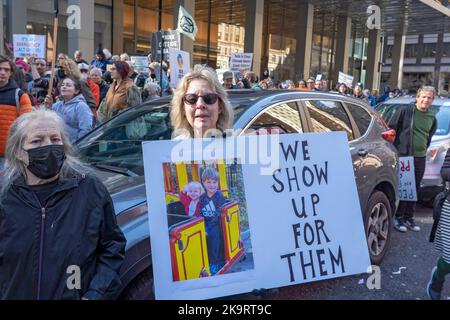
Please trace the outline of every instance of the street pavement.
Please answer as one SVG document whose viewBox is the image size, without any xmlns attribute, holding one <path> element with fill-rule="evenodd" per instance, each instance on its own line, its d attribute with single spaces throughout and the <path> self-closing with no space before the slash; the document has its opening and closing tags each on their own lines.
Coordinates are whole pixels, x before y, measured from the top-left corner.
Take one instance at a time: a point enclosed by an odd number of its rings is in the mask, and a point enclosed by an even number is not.
<svg viewBox="0 0 450 320">
<path fill-rule="evenodd" d="M 429 280 L 431 271 L 436 263 L 438 256 L 433 244 L 428 241 L 428 237 L 433 222 L 431 209 L 418 206 L 416 216 L 416 223 L 422 228 L 420 232 L 409 231 L 405 233 L 401 233 L 393 229 L 389 251 L 380 266 L 381 276 L 381 289 L 368 289 L 366 282 L 371 274 L 363 274 L 317 282 L 280 288 L 278 294 L 272 299 L 292 300 L 368 300 L 428 300 L 426 293 L 426 286 Z M 442 294 L 442 300 L 450 300 L 450 276 L 448 276 Z"/>
</svg>

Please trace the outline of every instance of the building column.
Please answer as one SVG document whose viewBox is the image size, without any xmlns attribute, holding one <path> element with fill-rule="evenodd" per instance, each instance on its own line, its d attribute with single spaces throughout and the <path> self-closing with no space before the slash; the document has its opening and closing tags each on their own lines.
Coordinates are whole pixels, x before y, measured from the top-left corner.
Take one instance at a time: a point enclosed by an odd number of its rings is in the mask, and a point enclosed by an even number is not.
<svg viewBox="0 0 450 320">
<path fill-rule="evenodd" d="M 113 17 L 112 26 L 113 30 L 112 47 L 112 52 L 116 53 L 120 53 L 124 51 L 123 44 L 123 40 L 124 26 L 123 21 L 124 21 L 123 17 L 124 13 L 124 0 L 113 0 L 112 3 Z"/>
<path fill-rule="evenodd" d="M 440 74 L 441 64 L 443 53 L 443 44 L 444 34 L 439 32 L 436 47 L 435 65 L 434 76 L 433 86 L 435 87 L 437 92 L 440 90 Z"/>
<path fill-rule="evenodd" d="M 195 13 L 195 0 L 174 0 L 174 26 L 173 30 L 176 30 L 178 26 L 178 21 L 179 7 L 182 6 L 187 10 L 192 17 L 196 20 Z M 190 53 L 190 64 L 193 68 L 193 59 L 194 45 L 194 41 L 188 37 L 183 34 L 180 34 L 180 50 L 182 50 Z"/>
<path fill-rule="evenodd" d="M 7 15 L 8 13 L 9 35 L 9 42 L 12 43 L 14 34 L 27 34 L 27 31 L 26 27 L 27 23 L 27 0 L 9 0 L 7 5 L 8 10 Z M 3 15 L 1 20 L 3 24 Z M 3 32 L 1 35 L 3 36 Z"/>
<path fill-rule="evenodd" d="M 404 60 L 404 56 L 405 42 L 406 36 L 402 34 L 396 34 L 394 37 L 394 44 L 392 50 L 392 58 L 391 71 L 389 84 L 396 88 L 402 89 L 403 68 Z"/>
<path fill-rule="evenodd" d="M 335 83 L 337 83 L 339 75 L 339 72 L 344 72 L 342 73 L 348 74 L 349 60 L 350 52 L 349 52 L 351 36 L 352 22 L 352 18 L 345 16 L 339 16 L 338 19 L 336 46 L 335 58 L 334 77 Z"/>
<path fill-rule="evenodd" d="M 252 69 L 259 77 L 262 72 L 261 68 L 262 52 L 262 38 L 263 34 L 264 12 L 264 0 L 249 0 L 245 2 L 245 20 L 245 28 L 244 51 L 246 53 L 253 53 L 253 65 Z"/>
<path fill-rule="evenodd" d="M 297 8 L 297 29 L 296 44 L 295 67 L 295 77 L 298 79 L 307 79 L 310 75 L 311 60 L 312 46 L 313 28 L 314 12 L 314 6 L 307 2 L 303 1 L 299 1 Z"/>
<path fill-rule="evenodd" d="M 369 31 L 369 36 L 367 58 L 366 65 L 365 88 L 370 90 L 375 89 L 379 89 L 379 76 L 381 72 L 381 65 L 380 61 L 381 53 L 381 34 L 380 30 L 373 29 Z"/>
<path fill-rule="evenodd" d="M 69 57 L 73 57 L 74 52 L 78 50 L 82 51 L 84 57 L 92 57 L 95 55 L 94 48 L 94 36 L 95 6 L 94 1 L 78 0 L 68 0 L 68 6 L 73 5 L 79 5 L 81 12 L 81 27 L 78 31 L 77 29 L 68 30 L 68 53 Z M 95 48 L 96 46 L 99 44 L 95 44 Z"/>
</svg>

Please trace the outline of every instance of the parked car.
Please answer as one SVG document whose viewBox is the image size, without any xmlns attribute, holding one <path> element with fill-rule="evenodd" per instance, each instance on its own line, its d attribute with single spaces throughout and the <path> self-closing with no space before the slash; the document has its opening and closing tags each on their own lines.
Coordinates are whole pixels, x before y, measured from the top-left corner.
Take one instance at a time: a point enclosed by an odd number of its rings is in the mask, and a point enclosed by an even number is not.
<svg viewBox="0 0 450 320">
<path fill-rule="evenodd" d="M 432 207 L 435 196 L 444 189 L 444 182 L 441 177 L 440 172 L 447 150 L 450 146 L 450 98 L 436 98 L 430 108 L 437 118 L 437 129 L 432 138 L 430 146 L 427 151 L 425 172 L 420 187 L 418 197 L 419 202 L 428 207 Z M 408 98 L 400 98 L 392 99 L 378 105 L 376 109 L 387 123 L 389 122 L 400 107 L 403 107 L 414 102 L 415 98 L 410 97 Z"/>
<path fill-rule="evenodd" d="M 231 102 L 235 111 L 234 129 L 243 129 L 242 134 L 246 134 L 250 129 L 257 130 L 261 128 L 289 133 L 342 131 L 347 132 L 361 208 L 367 235 L 370 256 L 373 263 L 380 263 L 388 250 L 391 234 L 392 216 L 398 204 L 397 177 L 398 156 L 392 142 L 395 137 L 395 131 L 389 129 L 378 114 L 359 100 L 334 94 L 302 91 L 271 91 L 235 90 L 229 92 Z M 120 298 L 131 299 L 145 299 L 152 298 L 151 252 L 148 226 L 142 150 L 141 141 L 170 139 L 172 131 L 169 116 L 169 98 L 162 98 L 122 112 L 78 141 L 76 147 L 82 158 L 97 169 L 99 175 L 111 193 L 119 223 L 127 239 L 126 257 L 121 273 L 124 288 Z"/>
</svg>

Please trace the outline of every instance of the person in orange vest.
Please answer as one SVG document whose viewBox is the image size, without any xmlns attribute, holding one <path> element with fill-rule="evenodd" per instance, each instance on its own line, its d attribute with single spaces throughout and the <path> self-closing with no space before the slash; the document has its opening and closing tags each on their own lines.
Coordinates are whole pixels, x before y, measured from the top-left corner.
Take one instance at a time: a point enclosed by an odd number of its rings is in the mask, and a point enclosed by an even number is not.
<svg viewBox="0 0 450 320">
<path fill-rule="evenodd" d="M 6 142 L 8 138 L 11 125 L 20 115 L 32 111 L 32 106 L 31 101 L 27 93 L 20 89 L 14 80 L 13 77 L 15 70 L 15 64 L 7 57 L 0 55 L 0 115 L 1 113 L 0 122 L 0 171 L 3 167 Z"/>
</svg>

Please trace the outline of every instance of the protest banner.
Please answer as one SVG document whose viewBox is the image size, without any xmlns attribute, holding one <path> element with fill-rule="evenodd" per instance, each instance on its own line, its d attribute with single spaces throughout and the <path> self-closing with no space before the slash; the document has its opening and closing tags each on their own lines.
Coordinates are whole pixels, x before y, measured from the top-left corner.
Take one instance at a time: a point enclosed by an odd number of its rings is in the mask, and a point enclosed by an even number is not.
<svg viewBox="0 0 450 320">
<path fill-rule="evenodd" d="M 46 59 L 46 36 L 42 35 L 20 34 L 14 34 L 13 38 L 14 58 L 24 58 L 33 55 L 37 58 L 41 58 Z"/>
<path fill-rule="evenodd" d="M 338 83 L 344 83 L 348 88 L 352 88 L 353 87 L 353 83 L 354 77 L 349 75 L 342 72 L 339 72 L 338 81 Z"/>
<path fill-rule="evenodd" d="M 169 48 L 173 48 L 180 49 L 180 35 L 178 31 L 174 30 L 170 30 L 164 31 L 153 32 L 151 41 L 152 45 L 152 61 L 161 61 L 161 50 L 163 37 L 164 39 L 164 52 L 163 61 L 169 61 Z"/>
<path fill-rule="evenodd" d="M 190 70 L 190 56 L 188 52 L 187 52 L 172 48 L 169 48 L 169 52 L 170 60 L 171 71 L 170 86 L 175 89 L 179 82 Z"/>
<path fill-rule="evenodd" d="M 151 240 L 155 293 L 157 299 L 205 299 L 241 293 L 339 277 L 366 272 L 370 263 L 362 216 L 346 134 L 341 132 L 317 134 L 253 135 L 223 139 L 200 139 L 177 141 L 152 141 L 143 143 L 146 189 L 149 207 L 149 224 Z M 277 164 L 270 174 L 260 174 L 267 162 L 256 160 L 263 154 L 251 149 L 259 146 L 265 150 Z M 220 235 L 213 230 L 215 221 L 222 227 Z M 268 143 L 266 139 L 274 139 L 278 142 Z M 215 214 L 219 214 L 219 220 L 214 220 Z"/>
<path fill-rule="evenodd" d="M 131 56 L 130 59 L 135 72 L 140 73 L 149 73 L 148 64 L 148 60 L 147 56 Z"/>
<path fill-rule="evenodd" d="M 399 168 L 398 166 L 399 174 L 399 200 L 402 201 L 413 201 L 413 202 L 417 201 L 417 197 L 415 177 L 414 161 L 414 157 L 411 156 L 407 157 L 399 157 Z"/>
<path fill-rule="evenodd" d="M 231 55 L 230 62 L 230 70 L 235 71 L 239 71 L 242 73 L 245 71 L 250 70 L 252 69 L 253 53 L 234 53 Z"/>
</svg>

